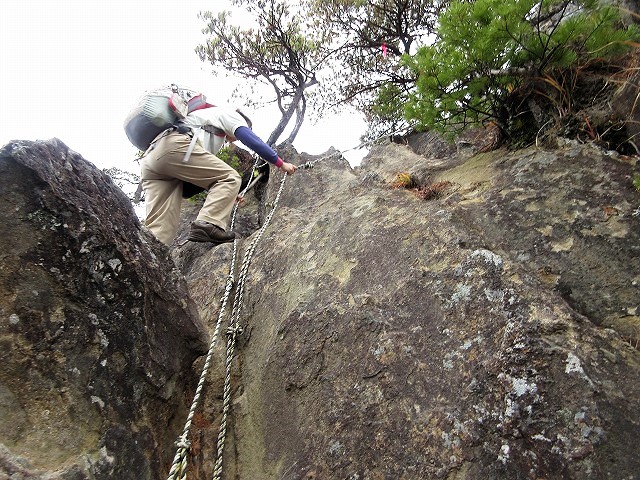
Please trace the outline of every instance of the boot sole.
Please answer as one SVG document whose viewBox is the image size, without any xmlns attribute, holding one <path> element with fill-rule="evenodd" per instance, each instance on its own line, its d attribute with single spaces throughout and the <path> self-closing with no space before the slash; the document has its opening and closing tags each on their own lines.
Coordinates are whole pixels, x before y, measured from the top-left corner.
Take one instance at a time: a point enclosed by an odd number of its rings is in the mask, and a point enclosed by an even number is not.
<svg viewBox="0 0 640 480">
<path fill-rule="evenodd" d="M 235 238 L 232 238 L 224 240 L 213 239 L 205 233 L 200 231 L 191 232 L 187 240 L 189 241 L 205 243 L 211 243 L 216 245 L 224 243 L 228 243 L 234 241 Z"/>
</svg>

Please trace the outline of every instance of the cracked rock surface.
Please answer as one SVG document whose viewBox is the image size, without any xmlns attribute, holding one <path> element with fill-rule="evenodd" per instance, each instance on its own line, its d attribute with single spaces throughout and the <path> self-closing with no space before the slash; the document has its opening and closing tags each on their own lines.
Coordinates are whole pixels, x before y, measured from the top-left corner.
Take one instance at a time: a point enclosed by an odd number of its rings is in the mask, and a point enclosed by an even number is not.
<svg viewBox="0 0 640 480">
<path fill-rule="evenodd" d="M 356 170 L 337 155 L 287 157 L 296 164 L 317 159 L 315 166 L 289 177 L 273 221 L 253 257 L 244 294 L 243 326 L 233 370 L 233 418 L 224 460 L 226 478 L 343 479 L 567 479 L 636 478 L 640 467 L 635 445 L 640 435 L 637 413 L 640 407 L 639 354 L 638 350 L 640 282 L 640 194 L 632 188 L 631 175 L 638 170 L 637 158 L 620 157 L 590 146 L 566 142 L 560 148 L 443 155 L 440 142 L 431 150 L 426 140 L 376 147 Z M 213 322 L 232 248 L 228 245 L 212 249 L 188 244 L 175 250 L 174 257 L 187 276 L 193 295 Z M 223 371 L 215 374 L 205 415 L 209 420 L 196 435 L 202 446 L 196 469 L 208 473 L 216 456 L 212 440 L 217 434 Z M 439 183 L 448 187 L 427 202 L 410 190 L 389 188 L 396 175 L 408 171 L 420 187 Z M 272 197 L 280 177 L 272 176 Z M 251 206 L 238 215 L 252 216 Z M 248 231 L 245 248 L 255 235 Z M 217 364 L 223 364 L 223 347 Z M 420 145 L 420 155 L 410 145 Z"/>
<path fill-rule="evenodd" d="M 556 148 L 482 152 L 468 141 L 462 152 L 427 133 L 401 144 L 378 145 L 355 170 L 334 149 L 315 157 L 289 150 L 282 155 L 294 163 L 317 162 L 287 178 L 275 215 L 254 253 L 243 291 L 240 334 L 231 366 L 230 411 L 223 460 L 224 479 L 637 479 L 640 463 L 637 451 L 640 403 L 640 263 L 640 194 L 630 180 L 640 172 L 637 157 L 623 157 L 594 147 L 560 140 Z M 0 286 L 0 479 L 165 478 L 220 311 L 234 245 L 181 244 L 198 205 L 185 202 L 181 235 L 169 250 L 142 229 L 127 199 L 107 177 L 59 141 L 10 143 L 0 152 L 0 213 L 2 220 Z M 211 367 L 190 434 L 189 478 L 213 478 L 223 392 L 228 317 L 224 316 L 214 348 Z M 258 208 L 251 195 L 238 213 L 238 268 L 258 229 Z M 282 178 L 273 171 L 268 209 Z M 410 188 L 400 188 L 399 178 L 411 180 Z"/>
</svg>

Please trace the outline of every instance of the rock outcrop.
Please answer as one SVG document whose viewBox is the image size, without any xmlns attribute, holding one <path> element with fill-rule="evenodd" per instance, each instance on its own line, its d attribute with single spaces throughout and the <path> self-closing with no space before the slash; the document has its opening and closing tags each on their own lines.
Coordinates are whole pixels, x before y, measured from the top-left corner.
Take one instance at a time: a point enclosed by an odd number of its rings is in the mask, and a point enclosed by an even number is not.
<svg viewBox="0 0 640 480">
<path fill-rule="evenodd" d="M 640 467 L 636 445 L 640 432 L 640 357 L 637 347 L 640 334 L 640 195 L 632 186 L 631 175 L 638 170 L 637 158 L 622 157 L 591 146 L 567 143 L 555 150 L 498 151 L 473 155 L 445 155 L 439 141 L 430 149 L 429 138 L 375 148 L 359 168 L 352 170 L 344 159 L 329 152 L 311 168 L 289 177 L 274 219 L 253 258 L 245 294 L 243 325 L 233 383 L 233 422 L 228 430 L 224 478 L 297 479 L 568 479 L 637 478 Z M 232 246 L 177 245 L 173 255 L 187 276 L 192 295 L 214 322 L 218 306 L 210 302 L 221 297 Z M 214 459 L 223 371 L 214 371 L 202 422 L 194 433 L 196 478 L 210 478 Z M 398 173 L 408 173 L 418 184 L 415 191 L 388 187 Z M 443 187 L 426 201 L 415 192 L 436 184 Z M 311 158 L 292 154 L 287 158 L 299 164 Z M 188 207 L 184 214 L 188 220 L 195 207 Z"/>
<path fill-rule="evenodd" d="M 176 269 L 166 248 L 141 228 L 127 197 L 108 177 L 58 140 L 43 142 L 11 142 L 0 151 L 0 253 L 0 470 L 0 479 L 156 479 L 165 477 L 175 451 L 173 443 L 181 431 L 190 399 L 184 390 L 192 388 L 191 362 L 206 349 L 208 339 L 194 303 L 189 298 L 184 277 Z"/>
<path fill-rule="evenodd" d="M 561 141 L 559 148 L 489 151 L 472 136 L 458 151 L 430 134 L 375 148 L 355 170 L 334 150 L 315 158 L 289 150 L 285 158 L 295 163 L 316 162 L 287 178 L 272 221 L 253 255 L 243 296 L 240 334 L 231 369 L 231 408 L 226 430 L 222 479 L 273 479 L 637 479 L 640 466 L 637 450 L 640 403 L 640 195 L 630 180 L 639 171 L 638 157 L 625 157 L 587 145 Z M 203 360 L 189 364 L 206 347 L 192 301 L 211 334 L 217 321 L 234 246 L 184 243 L 184 230 L 170 251 L 147 235 L 112 184 L 56 141 L 44 143 L 16 142 L 5 147 L 0 158 L 2 216 L 9 233 L 2 240 L 2 366 L 0 381 L 1 434 L 0 471 L 10 478 L 36 478 L 55 472 L 54 478 L 164 478 Z M 190 432 L 189 478 L 213 478 L 223 393 L 226 336 L 223 324 L 201 401 Z M 256 207 L 251 201 L 238 211 L 237 229 L 245 238 L 238 245 L 237 270 L 259 227 Z M 185 201 L 185 227 L 199 207 Z M 271 199 L 281 177 L 272 172 Z M 188 290 L 172 265 L 172 260 L 185 277 Z"/>
</svg>

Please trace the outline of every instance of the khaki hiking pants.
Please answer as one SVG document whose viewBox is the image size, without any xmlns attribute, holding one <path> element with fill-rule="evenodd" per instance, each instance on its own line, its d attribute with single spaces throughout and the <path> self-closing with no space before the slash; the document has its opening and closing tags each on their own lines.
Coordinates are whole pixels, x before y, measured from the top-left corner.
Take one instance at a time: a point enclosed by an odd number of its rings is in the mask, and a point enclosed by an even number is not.
<svg viewBox="0 0 640 480">
<path fill-rule="evenodd" d="M 226 230 L 241 183 L 241 178 L 235 170 L 197 143 L 187 163 L 182 162 L 191 141 L 190 136 L 173 132 L 160 139 L 155 146 L 142 160 L 141 169 L 142 182 L 146 200 L 146 215 L 145 224 L 160 241 L 168 245 L 172 242 L 179 226 L 182 198 L 183 180 L 209 190 L 204 204 L 196 219 L 212 223 Z"/>
</svg>

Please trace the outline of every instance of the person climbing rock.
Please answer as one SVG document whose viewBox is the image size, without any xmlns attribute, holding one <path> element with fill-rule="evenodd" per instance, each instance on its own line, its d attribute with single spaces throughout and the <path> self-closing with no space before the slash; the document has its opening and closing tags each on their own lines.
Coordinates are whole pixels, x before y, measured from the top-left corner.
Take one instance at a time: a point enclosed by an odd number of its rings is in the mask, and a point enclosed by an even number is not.
<svg viewBox="0 0 640 480">
<path fill-rule="evenodd" d="M 239 109 L 208 104 L 204 107 L 188 114 L 178 129 L 174 128 L 161 132 L 142 158 L 141 168 L 142 186 L 145 192 L 146 204 L 146 214 L 145 225 L 160 241 L 168 245 L 174 240 L 179 224 L 181 202 L 183 198 L 183 185 L 190 184 L 208 191 L 205 201 L 190 229 L 188 241 L 218 244 L 234 241 L 236 232 L 226 230 L 241 183 L 241 177 L 236 171 L 215 155 L 226 141 L 233 142 L 238 140 L 265 160 L 289 174 L 294 174 L 298 167 L 282 160 L 272 148 L 255 135 L 251 129 L 251 120 Z M 196 142 L 191 142 L 195 134 Z"/>
</svg>

